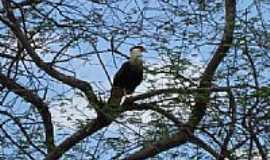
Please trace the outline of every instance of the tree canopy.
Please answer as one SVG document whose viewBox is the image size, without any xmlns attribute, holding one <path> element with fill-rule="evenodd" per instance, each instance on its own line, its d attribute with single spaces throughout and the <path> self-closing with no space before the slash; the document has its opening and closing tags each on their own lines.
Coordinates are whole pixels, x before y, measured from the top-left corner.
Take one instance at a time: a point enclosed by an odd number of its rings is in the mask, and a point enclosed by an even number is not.
<svg viewBox="0 0 270 160">
<path fill-rule="evenodd" d="M 226 159 L 252 159 L 258 157 L 265 160 L 269 158 L 270 146 L 270 86 L 270 55 L 269 51 L 270 41 L 270 17 L 269 12 L 270 2 L 261 0 L 210 0 L 91 0 L 1 0 L 0 11 L 0 91 L 0 159 L 101 159 L 116 159 L 139 160 L 148 158 L 159 159 Z M 108 101 L 111 87 L 113 75 L 129 57 L 129 48 L 136 45 L 143 45 L 149 52 L 144 54 L 144 81 L 133 95 L 121 97 L 122 103 L 111 105 Z"/>
</svg>

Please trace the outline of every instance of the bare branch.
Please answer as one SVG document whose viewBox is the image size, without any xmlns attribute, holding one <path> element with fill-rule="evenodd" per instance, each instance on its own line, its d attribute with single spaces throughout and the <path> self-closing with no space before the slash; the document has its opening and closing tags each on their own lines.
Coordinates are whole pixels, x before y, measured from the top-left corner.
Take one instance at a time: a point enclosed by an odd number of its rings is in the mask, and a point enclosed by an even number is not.
<svg viewBox="0 0 270 160">
<path fill-rule="evenodd" d="M 0 75 L 0 82 L 3 86 L 7 88 L 11 91 L 23 98 L 26 101 L 30 103 L 37 108 L 37 109 L 40 114 L 43 121 L 44 129 L 45 127 L 46 142 L 48 149 L 49 153 L 55 147 L 54 144 L 54 135 L 53 126 L 51 120 L 51 114 L 49 111 L 48 105 L 45 103 L 43 101 L 38 95 L 34 94 L 34 92 L 25 88 L 14 81 L 8 78 L 4 75 L 1 72 Z"/>
<path fill-rule="evenodd" d="M 184 94 L 196 94 L 206 92 L 206 91 L 211 92 L 226 92 L 231 88 L 229 87 L 217 87 L 213 88 L 186 88 L 188 89 L 180 88 L 173 88 L 159 89 L 152 91 L 147 92 L 142 94 L 127 98 L 123 104 L 128 104 L 132 102 L 149 98 L 163 94 L 173 93 Z"/>
<path fill-rule="evenodd" d="M 228 132 L 221 147 L 221 152 L 220 150 L 219 158 L 217 159 L 222 160 L 226 158 L 224 157 L 227 157 L 229 158 L 229 155 L 230 157 L 229 152 L 227 148 L 229 143 L 229 142 L 231 139 L 235 130 L 236 120 L 236 105 L 235 98 L 232 92 L 233 91 L 229 91 L 228 93 L 229 101 L 229 106 L 231 113 L 231 120 Z"/>
<path fill-rule="evenodd" d="M 11 140 L 12 144 L 14 144 L 21 152 L 25 153 L 25 154 L 29 159 L 34 160 L 36 159 L 30 154 L 26 152 L 24 148 L 13 139 L 3 127 L 4 126 L 0 125 L 0 129 L 4 134 L 7 138 L 7 140 L 8 138 L 10 142 Z"/>
<path fill-rule="evenodd" d="M 188 141 L 191 135 L 191 130 L 190 130 L 187 128 L 186 128 L 176 134 L 172 135 L 174 136 L 167 137 L 161 140 L 156 142 L 153 144 L 147 146 L 134 154 L 131 155 L 124 159 L 129 160 L 136 160 L 145 159 L 149 157 L 151 157 L 166 150 L 170 148 L 173 148 L 185 143 Z"/>
<path fill-rule="evenodd" d="M 213 79 L 215 73 L 218 67 L 221 63 L 224 58 L 232 45 L 234 28 L 235 23 L 236 9 L 236 4 L 235 0 L 226 0 L 225 3 L 225 26 L 224 31 L 223 38 L 218 47 L 215 53 L 210 61 L 207 66 L 201 78 L 199 88 L 210 88 L 212 84 L 211 83 Z M 196 126 L 204 116 L 206 108 L 206 106 L 209 101 L 210 92 L 206 92 L 200 95 L 195 98 L 196 103 L 193 107 L 192 115 L 189 121 L 190 125 L 192 126 Z"/>
<path fill-rule="evenodd" d="M 16 19 L 11 9 L 10 4 L 11 3 L 6 0 L 2 0 L 2 2 L 5 8 L 6 8 L 8 19 L 7 19 L 2 16 L 0 16 L 0 20 L 9 27 L 20 41 L 23 46 L 26 50 L 37 66 L 43 70 L 49 75 L 54 78 L 72 87 L 80 89 L 87 97 L 90 103 L 94 105 L 95 106 L 100 104 L 100 103 L 93 90 L 91 86 L 88 82 L 81 80 L 78 79 L 74 77 L 66 75 L 56 70 L 51 66 L 44 62 L 36 53 L 33 47 L 31 46 L 27 37 L 23 32 L 20 27 L 16 22 Z"/>
<path fill-rule="evenodd" d="M 17 118 L 18 117 L 15 117 L 11 114 L 5 111 L 0 111 L 0 114 L 4 115 L 8 117 L 14 121 L 15 123 L 19 128 L 23 134 L 26 138 L 28 143 L 34 148 L 44 155 L 45 155 L 45 152 L 42 150 L 36 145 L 32 142 L 31 138 L 27 133 L 23 126 Z"/>
<path fill-rule="evenodd" d="M 192 134 L 188 133 L 190 132 L 192 133 L 201 120 L 205 114 L 206 106 L 209 101 L 210 94 L 209 90 L 205 92 L 200 94 L 195 98 L 195 104 L 193 107 L 192 114 L 187 124 L 188 128 L 185 130 L 181 130 L 173 136 L 169 137 L 164 140 L 156 142 L 138 151 L 132 155 L 126 158 L 132 160 L 142 159 L 150 157 L 160 153 L 166 150 L 180 145 L 184 143 L 189 139 Z M 210 88 L 212 80 L 217 68 L 220 64 L 226 55 L 232 44 L 235 19 L 236 5 L 236 0 L 225 0 L 225 21 L 226 25 L 225 25 L 223 38 L 213 57 L 207 66 L 201 78 L 199 88 Z"/>
<path fill-rule="evenodd" d="M 214 157 L 217 159 L 219 156 L 219 155 L 214 148 L 213 148 L 207 144 L 201 139 L 195 136 L 192 136 L 189 141 L 189 142 L 195 144 L 193 145 L 197 145 L 209 153 Z"/>
<path fill-rule="evenodd" d="M 80 141 L 96 132 L 104 127 L 109 125 L 112 122 L 107 122 L 102 120 L 98 118 L 93 121 L 89 123 L 84 127 L 66 139 L 60 144 L 51 152 L 50 152 L 44 160 L 48 160 L 57 159 L 61 157 L 62 155 L 76 144 L 80 142 Z"/>
</svg>

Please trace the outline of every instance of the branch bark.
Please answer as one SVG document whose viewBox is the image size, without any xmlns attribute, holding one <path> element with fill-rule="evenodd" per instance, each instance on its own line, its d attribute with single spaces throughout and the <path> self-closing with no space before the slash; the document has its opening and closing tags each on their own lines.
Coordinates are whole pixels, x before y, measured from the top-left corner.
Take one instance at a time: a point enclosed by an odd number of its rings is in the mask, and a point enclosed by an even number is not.
<svg viewBox="0 0 270 160">
<path fill-rule="evenodd" d="M 110 124 L 111 122 L 107 121 L 103 121 L 103 120 L 98 118 L 93 121 L 89 123 L 83 128 L 78 131 L 74 134 L 68 138 L 66 139 L 60 144 L 51 152 L 50 152 L 44 160 L 54 160 L 59 158 L 67 151 L 79 142 L 85 138 L 93 134 L 99 130 Z"/>
<path fill-rule="evenodd" d="M 88 82 L 81 80 L 71 76 L 66 75 L 60 72 L 55 69 L 49 64 L 44 62 L 35 51 L 35 50 L 31 45 L 27 36 L 22 30 L 13 12 L 13 9 L 10 1 L 6 0 L 1 0 L 6 13 L 6 17 L 0 15 L 0 21 L 1 21 L 10 28 L 13 33 L 14 33 L 21 44 L 36 65 L 45 72 L 52 77 L 69 86 L 81 90 L 87 97 L 90 104 L 97 108 L 101 106 L 101 103 L 96 96 L 91 86 Z M 53 153 L 57 152 L 61 150 L 62 145 L 58 146 L 55 150 L 53 132 L 53 127 L 51 123 L 51 116 L 47 105 L 38 96 L 34 94 L 29 90 L 15 83 L 6 77 L 2 73 L 0 76 L 2 84 L 29 102 L 36 106 L 38 110 L 42 117 L 46 132 L 46 140 L 48 147 L 48 152 Z M 78 133 L 82 136 L 75 135 L 71 136 L 64 144 L 69 142 L 76 137 L 79 139 L 75 142 L 80 142 L 80 137 L 87 137 L 83 135 L 89 135 L 89 127 L 92 123 L 91 122 L 86 130 L 85 134 L 81 134 L 80 130 Z M 97 130 L 98 126 L 102 125 L 104 123 L 100 123 L 102 124 L 93 127 L 93 130 Z M 64 148 L 63 150 L 66 151 L 70 148 L 66 147 L 67 149 Z"/>
<path fill-rule="evenodd" d="M 178 146 L 188 141 L 192 134 L 189 134 L 189 132 L 193 133 L 194 130 L 204 116 L 205 115 L 206 107 L 210 99 L 211 91 L 206 91 L 195 97 L 195 104 L 193 107 L 191 115 L 189 120 L 187 123 L 188 128 L 180 131 L 173 136 L 152 144 L 142 149 L 127 157 L 126 159 L 131 160 L 138 160 L 148 158 L 160 153 L 173 147 Z M 198 88 L 211 88 L 211 84 L 215 73 L 218 67 L 226 55 L 232 44 L 233 38 L 234 27 L 236 10 L 236 0 L 225 0 L 225 25 L 223 37 L 220 44 L 216 50 L 214 55 L 208 64 L 201 78 L 200 83 Z"/>
<path fill-rule="evenodd" d="M 30 145 L 35 149 L 41 153 L 41 154 L 46 155 L 46 153 L 40 148 L 38 147 L 40 146 L 35 145 L 31 138 L 28 134 L 24 127 L 23 128 L 23 124 L 17 119 L 18 118 L 14 116 L 10 113 L 6 111 L 0 111 L 0 113 L 1 115 L 9 117 L 10 119 L 14 121 L 14 122 L 23 134 L 29 144 Z"/>
<path fill-rule="evenodd" d="M 54 132 L 52 123 L 51 118 L 51 114 L 49 111 L 48 105 L 47 104 L 43 102 L 42 98 L 35 94 L 30 90 L 20 85 L 14 81 L 8 78 L 4 75 L 1 72 L 0 75 L 0 83 L 5 87 L 16 94 L 23 98 L 26 101 L 30 103 L 37 108 L 38 111 L 41 116 L 45 130 L 46 143 L 48 148 L 48 152 L 52 151 L 55 146 L 54 143 Z"/>
<path fill-rule="evenodd" d="M 209 153 L 214 157 L 217 159 L 219 158 L 219 154 L 215 151 L 215 149 L 211 147 L 211 146 L 206 143 L 201 139 L 195 136 L 191 136 L 193 137 L 189 140 L 189 142 L 199 146 L 200 147 Z"/>
<path fill-rule="evenodd" d="M 236 4 L 235 0 L 226 0 L 225 3 L 225 25 L 223 37 L 220 44 L 215 52 L 215 53 L 204 71 L 200 81 L 199 88 L 210 88 L 215 73 L 218 67 L 219 66 L 229 50 L 232 44 L 235 20 L 236 13 Z M 212 92 L 206 91 L 206 92 L 199 95 L 195 98 L 195 104 L 193 107 L 192 115 L 189 121 L 189 125 L 196 126 L 200 121 L 203 117 L 205 113 L 207 103 L 209 102 L 210 93 Z"/>
<path fill-rule="evenodd" d="M 230 156 L 230 154 L 227 148 L 230 140 L 231 140 L 232 137 L 235 130 L 236 120 L 237 122 L 236 117 L 236 105 L 235 98 L 232 92 L 233 91 L 229 91 L 228 93 L 229 103 L 231 114 L 231 122 L 229 126 L 228 132 L 223 141 L 223 145 L 222 143 L 220 152 L 219 156 L 220 157 L 216 159 L 223 160 L 227 157 L 231 159 L 229 156 Z"/>
<path fill-rule="evenodd" d="M 82 91 L 87 97 L 89 101 L 89 103 L 93 104 L 95 106 L 100 104 L 100 102 L 94 93 L 94 92 L 91 86 L 88 82 L 75 78 L 76 77 L 66 75 L 60 72 L 55 69 L 50 65 L 49 64 L 44 62 L 35 51 L 33 47 L 30 45 L 29 40 L 22 30 L 21 30 L 20 26 L 17 22 L 16 18 L 13 12 L 9 1 L 7 0 L 2 0 L 2 3 L 7 13 L 7 18 L 0 16 L 0 20 L 12 30 L 12 31 L 16 36 L 24 48 L 37 66 L 47 73 L 49 75 L 65 84 L 78 89 Z"/>
<path fill-rule="evenodd" d="M 31 58 L 38 67 L 52 77 L 63 83 L 75 88 L 79 89 L 84 92 L 88 99 L 90 103 L 94 106 L 103 106 L 94 93 L 92 87 L 88 82 L 80 80 L 74 77 L 66 75 L 53 68 L 53 66 L 49 64 L 44 62 L 35 51 L 33 47 L 30 45 L 29 40 L 26 34 L 22 31 L 20 27 L 16 22 L 16 18 L 13 13 L 8 0 L 2 0 L 3 5 L 6 9 L 7 17 L 0 16 L 0 20 L 9 27 L 12 31 L 17 37 Z M 171 148 L 187 142 L 190 138 L 194 130 L 195 126 L 197 126 L 204 115 L 211 91 L 207 90 L 199 94 L 195 99 L 196 103 L 193 107 L 191 118 L 188 124 L 189 126 L 182 129 L 174 135 L 151 145 L 147 148 L 143 148 L 143 149 L 128 157 L 127 159 L 141 159 L 150 157 L 160 153 Z M 232 37 L 234 25 L 235 9 L 235 0 L 226 0 L 226 25 L 224 31 L 224 35 L 219 47 L 205 70 L 200 82 L 199 88 L 211 88 L 211 83 L 216 70 L 218 66 L 226 55 L 226 53 L 229 49 L 231 45 L 232 41 Z M 112 122 L 113 118 L 109 120 L 104 120 L 103 117 L 98 114 L 98 118 L 95 120 L 89 123 L 83 128 L 78 131 L 65 140 L 51 151 L 45 159 L 55 159 L 60 158 L 63 154 L 80 141 L 107 126 Z M 100 111 L 104 112 L 109 107 L 106 107 Z M 25 97 L 23 94 L 19 96 Z M 119 111 L 115 114 L 118 115 Z"/>
<path fill-rule="evenodd" d="M 191 136 L 191 131 L 187 128 L 182 130 L 176 134 L 170 137 L 164 137 L 164 139 L 150 145 L 149 145 L 135 153 L 136 154 L 131 155 L 126 158 L 123 159 L 127 160 L 139 160 L 148 158 L 153 156 L 164 151 L 178 146 L 187 142 L 192 135 Z"/>
</svg>

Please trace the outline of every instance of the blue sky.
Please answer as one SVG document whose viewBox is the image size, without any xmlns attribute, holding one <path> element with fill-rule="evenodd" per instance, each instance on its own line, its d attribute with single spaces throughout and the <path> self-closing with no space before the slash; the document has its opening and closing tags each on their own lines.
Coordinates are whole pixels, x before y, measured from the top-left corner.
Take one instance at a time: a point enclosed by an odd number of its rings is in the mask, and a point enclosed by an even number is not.
<svg viewBox="0 0 270 160">
<path fill-rule="evenodd" d="M 213 27 L 211 24 L 206 23 L 205 18 L 209 18 L 205 13 L 201 13 L 204 17 L 201 19 L 202 25 L 197 25 L 183 26 L 182 23 L 178 23 L 188 20 L 180 16 L 178 17 L 162 11 L 162 7 L 167 7 L 153 0 L 143 4 L 142 1 L 138 1 L 139 8 L 135 2 L 125 1 L 114 4 L 131 14 L 133 9 L 146 10 L 142 13 L 149 21 L 140 21 L 141 17 L 141 14 L 137 14 L 122 16 L 120 11 L 113 14 L 115 16 L 112 16 L 112 10 L 102 5 L 93 5 L 88 2 L 88 4 L 79 4 L 78 1 L 70 1 L 70 5 L 76 5 L 80 8 L 80 11 L 89 11 L 93 8 L 97 9 L 104 16 L 109 29 L 101 27 L 94 30 L 100 29 L 109 39 L 112 32 L 125 32 L 123 35 L 114 37 L 117 41 L 115 45 L 119 44 L 126 34 L 134 34 L 131 38 L 127 39 L 118 50 L 127 55 L 130 47 L 137 44 L 144 44 L 149 52 L 144 55 L 145 64 L 150 65 L 155 64 L 160 68 L 162 57 L 171 56 L 166 53 L 161 54 L 155 50 L 156 45 L 160 45 L 161 46 L 165 39 L 170 33 L 169 42 L 164 44 L 169 48 L 173 48 L 180 45 L 186 46 L 182 48 L 173 50 L 175 54 L 178 51 L 182 58 L 188 58 L 198 65 L 202 67 L 207 63 L 212 53 L 211 51 L 216 47 L 216 44 L 211 44 L 211 38 L 213 38 L 215 33 L 212 33 Z M 107 78 L 98 60 L 96 55 L 92 55 L 89 61 L 74 61 L 70 63 L 63 64 L 64 67 L 68 68 L 76 73 L 76 76 L 91 83 L 95 88 L 102 92 L 102 90 L 109 92 L 110 88 Z M 76 111 L 74 106 L 78 106 L 84 114 L 94 116 L 93 112 L 85 110 L 86 103 L 80 96 L 73 96 L 75 92 L 71 91 L 66 94 L 73 100 L 67 104 L 56 108 L 52 103 L 52 114 L 56 117 L 54 120 L 68 126 L 63 130 L 69 132 L 70 125 L 72 125 L 65 115 L 74 119 L 81 116 L 80 112 L 78 111 L 79 116 L 74 115 Z M 110 52 L 101 54 L 102 60 L 105 64 L 112 79 L 114 74 L 125 60 L 125 58 L 116 55 L 117 68 L 113 63 L 113 59 Z M 94 51 L 88 43 L 81 42 L 80 46 L 66 51 L 72 54 L 80 51 L 84 53 Z M 50 83 L 55 92 L 51 92 L 51 97 L 47 99 L 55 98 L 55 94 L 68 90 L 68 88 L 56 83 Z M 177 27 L 178 32 L 173 33 L 169 31 L 167 32 L 161 29 L 153 29 L 155 25 L 160 25 L 160 27 L 169 27 L 171 22 L 174 22 Z M 110 49 L 110 44 L 99 37 L 97 45 L 98 50 Z M 251 0 L 238 0 L 238 11 L 247 8 L 251 4 Z M 186 40 L 182 35 L 182 34 L 187 32 L 194 43 L 202 45 L 197 48 Z M 223 13 L 218 13 L 216 15 L 211 23 L 217 22 L 222 26 L 224 22 L 220 21 Z M 133 30 L 126 30 L 127 26 L 134 25 L 134 28 L 142 23 L 145 28 L 143 31 L 138 31 L 139 27 Z M 177 14 L 186 14 L 191 13 L 195 6 L 193 4 Z M 262 10 L 264 19 L 269 23 L 269 16 L 268 12 L 269 8 L 265 8 Z M 257 16 L 256 10 L 254 7 L 250 9 L 250 17 Z M 200 39 L 192 39 L 192 35 L 196 34 L 200 34 L 201 31 L 203 33 Z M 144 91 L 147 84 L 143 83 L 138 90 L 141 92 Z M 157 37 L 146 39 L 148 38 L 142 38 L 148 35 L 156 35 Z M 219 32 L 215 40 L 216 43 L 222 34 Z M 131 24 L 122 23 L 121 19 L 127 20 Z M 43 56 L 45 60 L 50 59 L 50 56 Z M 57 49 L 59 46 L 52 45 L 51 47 Z M 167 20 L 169 23 L 165 25 L 162 23 Z M 186 3 L 189 1 L 182 1 L 178 3 Z M 75 131 L 73 127 L 70 130 Z M 56 134 L 60 133 L 58 129 Z M 157 44 L 153 44 L 154 40 Z M 196 71 L 192 71 L 193 75 Z M 113 131 L 113 127 L 109 129 Z M 144 35 L 141 37 L 137 35 Z M 17 106 L 24 106 L 25 104 Z M 159 20 L 161 22 L 155 22 Z"/>
</svg>

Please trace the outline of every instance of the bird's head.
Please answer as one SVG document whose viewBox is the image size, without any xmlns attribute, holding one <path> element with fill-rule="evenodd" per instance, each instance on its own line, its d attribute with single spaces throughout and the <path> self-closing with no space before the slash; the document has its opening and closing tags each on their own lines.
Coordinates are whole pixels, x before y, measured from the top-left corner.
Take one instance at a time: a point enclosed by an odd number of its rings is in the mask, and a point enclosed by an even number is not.
<svg viewBox="0 0 270 160">
<path fill-rule="evenodd" d="M 146 50 L 143 46 L 137 45 L 139 46 L 135 46 L 131 48 L 130 49 L 131 54 L 133 52 L 141 52 L 141 53 L 146 51 Z"/>
<path fill-rule="evenodd" d="M 146 52 L 146 49 L 142 46 L 135 46 L 131 48 L 130 49 L 130 55 L 131 59 L 141 59 L 143 51 L 144 52 Z"/>
</svg>

